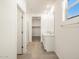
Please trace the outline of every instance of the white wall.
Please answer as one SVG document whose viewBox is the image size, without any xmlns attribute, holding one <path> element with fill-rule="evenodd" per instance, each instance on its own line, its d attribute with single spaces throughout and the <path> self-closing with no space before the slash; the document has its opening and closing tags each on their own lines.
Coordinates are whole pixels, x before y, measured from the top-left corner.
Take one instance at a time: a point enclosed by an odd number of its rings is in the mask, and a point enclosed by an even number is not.
<svg viewBox="0 0 79 59">
<path fill-rule="evenodd" d="M 55 6 L 55 37 L 56 37 L 55 41 L 56 45 L 55 43 L 56 47 L 56 52 L 59 57 L 59 59 L 79 59 L 79 24 L 69 25 L 65 25 L 68 24 L 72 24 L 78 22 L 79 22 L 79 17 L 78 17 L 68 20 L 64 19 L 67 21 L 63 21 L 63 14 L 62 13 L 63 11 L 62 6 L 63 8 L 62 1 L 63 0 L 57 0 Z M 65 26 L 60 26 L 63 25 Z"/>
<path fill-rule="evenodd" d="M 29 41 L 29 16 L 26 12 L 26 17 L 27 23 L 26 21 L 27 32 L 26 30 L 27 34 L 26 36 L 27 38 L 27 45 Z"/>
<path fill-rule="evenodd" d="M 17 57 L 17 24 L 16 11 L 17 6 L 16 1 L 17 0 L 0 0 L 0 59 L 16 59 Z"/>
<path fill-rule="evenodd" d="M 23 12 L 24 13 L 23 16 L 24 14 L 23 25 L 23 45 L 24 49 L 23 47 L 23 53 L 26 53 L 27 49 L 28 39 L 28 25 L 27 27 L 28 23 L 27 25 L 28 21 L 26 12 L 27 10 L 26 9 L 27 5 L 26 7 L 26 1 L 24 0 L 17 0 L 17 4 Z"/>
<path fill-rule="evenodd" d="M 27 41 L 32 42 L 32 20 L 31 15 L 27 13 L 28 25 L 29 29 L 28 27 L 29 35 L 29 40 Z"/>
<path fill-rule="evenodd" d="M 32 36 L 41 36 L 41 28 L 40 27 L 34 28 L 36 27 L 32 28 Z"/>
<path fill-rule="evenodd" d="M 40 26 L 41 24 L 41 16 L 40 19 L 36 19 L 32 20 L 32 26 Z"/>
</svg>

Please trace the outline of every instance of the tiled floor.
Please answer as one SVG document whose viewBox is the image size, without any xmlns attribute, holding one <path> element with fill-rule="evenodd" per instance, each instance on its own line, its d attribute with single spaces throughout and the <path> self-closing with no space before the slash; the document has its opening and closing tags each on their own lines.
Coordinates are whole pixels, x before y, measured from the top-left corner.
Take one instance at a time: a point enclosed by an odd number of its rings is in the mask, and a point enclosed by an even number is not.
<svg viewBox="0 0 79 59">
<path fill-rule="evenodd" d="M 49 53 L 44 51 L 42 47 L 42 44 L 37 40 L 35 41 L 34 41 L 28 44 L 28 50 L 26 54 L 24 55 L 18 55 L 18 58 L 16 59 L 58 59 L 56 55 L 54 54 L 56 53 Z"/>
</svg>

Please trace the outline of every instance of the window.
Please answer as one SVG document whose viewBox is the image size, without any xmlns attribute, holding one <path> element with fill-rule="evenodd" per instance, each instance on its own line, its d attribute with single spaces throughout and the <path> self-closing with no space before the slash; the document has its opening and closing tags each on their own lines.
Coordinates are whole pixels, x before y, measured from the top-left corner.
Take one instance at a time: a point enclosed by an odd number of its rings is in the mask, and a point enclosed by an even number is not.
<svg viewBox="0 0 79 59">
<path fill-rule="evenodd" d="M 69 19 L 79 16 L 79 0 L 67 0 L 67 13 L 66 11 L 67 15 L 68 20 Z"/>
</svg>

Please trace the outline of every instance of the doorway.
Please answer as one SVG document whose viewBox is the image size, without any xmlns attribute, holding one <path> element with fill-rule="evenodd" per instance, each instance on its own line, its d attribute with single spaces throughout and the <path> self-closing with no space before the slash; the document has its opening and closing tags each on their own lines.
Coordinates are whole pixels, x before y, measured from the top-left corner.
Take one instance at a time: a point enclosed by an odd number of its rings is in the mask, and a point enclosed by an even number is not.
<svg viewBox="0 0 79 59">
<path fill-rule="evenodd" d="M 33 18 L 32 16 L 32 41 L 39 41 L 40 43 L 41 39 L 41 17 L 40 16 L 38 17 L 34 16 Z"/>
<path fill-rule="evenodd" d="M 23 54 L 23 13 L 19 7 L 17 5 L 17 54 Z"/>
<path fill-rule="evenodd" d="M 33 18 L 32 16 L 32 41 L 39 41 L 40 43 L 41 39 L 41 17 L 40 16 L 38 17 L 34 16 Z"/>
</svg>

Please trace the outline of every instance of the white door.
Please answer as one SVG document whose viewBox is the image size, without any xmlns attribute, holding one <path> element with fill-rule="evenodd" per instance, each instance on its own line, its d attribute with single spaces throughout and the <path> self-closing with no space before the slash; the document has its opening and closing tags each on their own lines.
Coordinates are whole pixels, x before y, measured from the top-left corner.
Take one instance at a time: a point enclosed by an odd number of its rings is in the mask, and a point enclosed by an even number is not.
<svg viewBox="0 0 79 59">
<path fill-rule="evenodd" d="M 23 54 L 23 15 L 22 11 L 18 8 L 17 9 L 17 54 Z"/>
</svg>

